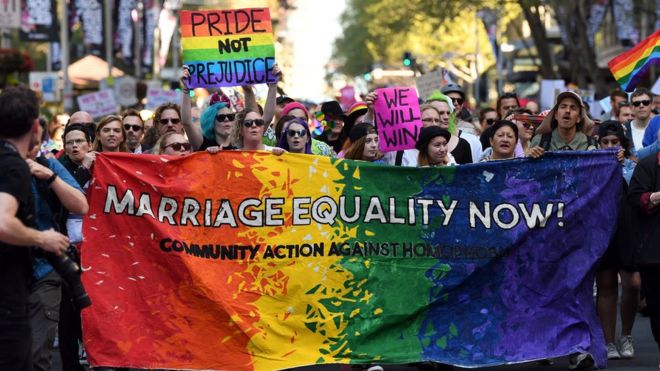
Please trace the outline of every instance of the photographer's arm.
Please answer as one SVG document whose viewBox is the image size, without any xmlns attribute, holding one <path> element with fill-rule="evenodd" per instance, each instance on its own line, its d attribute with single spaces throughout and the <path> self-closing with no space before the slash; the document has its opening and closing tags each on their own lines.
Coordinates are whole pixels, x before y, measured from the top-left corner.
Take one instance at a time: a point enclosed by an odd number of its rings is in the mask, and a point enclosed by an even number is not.
<svg viewBox="0 0 660 371">
<path fill-rule="evenodd" d="M 62 166 L 60 170 L 62 170 L 57 172 L 34 161 L 28 159 L 27 161 L 33 175 L 38 178 L 44 180 L 51 178 L 54 174 L 58 174 L 54 179 L 50 185 L 50 187 L 64 207 L 71 213 L 86 214 L 88 210 L 88 204 L 83 192 L 69 184 L 68 182 L 75 183 L 75 181 L 68 173 L 66 169 Z M 66 176 L 70 178 L 66 182 L 63 176 Z M 58 162 L 54 162 L 56 166 L 61 166 Z"/>
<path fill-rule="evenodd" d="M 53 230 L 43 231 L 39 231 L 35 229 L 26 227 L 16 216 L 18 209 L 18 201 L 11 195 L 0 191 L 0 241 L 8 244 L 22 246 L 37 246 L 46 251 L 60 255 L 64 253 L 68 247 L 69 241 L 67 237 Z"/>
</svg>

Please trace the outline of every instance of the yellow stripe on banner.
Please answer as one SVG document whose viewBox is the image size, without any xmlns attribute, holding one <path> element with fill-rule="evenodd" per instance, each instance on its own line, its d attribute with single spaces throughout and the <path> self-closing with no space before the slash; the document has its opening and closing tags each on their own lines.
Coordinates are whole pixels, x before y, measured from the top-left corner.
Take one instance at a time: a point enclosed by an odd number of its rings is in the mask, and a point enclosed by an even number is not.
<svg viewBox="0 0 660 371">
<path fill-rule="evenodd" d="M 258 34 L 237 35 L 217 37 L 218 36 L 182 38 L 182 45 L 184 50 L 201 49 L 218 49 L 218 40 L 222 40 L 224 43 L 228 38 L 230 43 L 235 40 L 240 40 L 243 38 L 250 38 L 251 40 L 247 42 L 248 47 L 253 46 L 270 45 L 274 44 L 272 33 L 256 33 Z"/>
</svg>

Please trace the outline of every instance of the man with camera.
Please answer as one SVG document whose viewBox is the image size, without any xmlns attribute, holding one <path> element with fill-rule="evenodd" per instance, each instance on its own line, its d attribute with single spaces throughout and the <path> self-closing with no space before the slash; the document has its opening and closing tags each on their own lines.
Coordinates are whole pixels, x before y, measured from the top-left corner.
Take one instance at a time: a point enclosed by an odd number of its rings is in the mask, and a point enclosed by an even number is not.
<svg viewBox="0 0 660 371">
<path fill-rule="evenodd" d="M 62 279 L 66 280 L 68 288 L 81 286 L 79 268 L 76 263 L 65 255 L 59 258 L 39 250 L 34 250 L 33 283 L 31 287 L 29 305 L 32 334 L 32 347 L 33 369 L 39 371 L 49 371 L 52 366 L 51 355 L 59 318 L 62 293 Z M 36 225 L 39 230 L 55 229 L 62 232 L 66 231 L 68 213 L 87 214 L 88 204 L 82 189 L 64 166 L 55 158 L 47 158 L 40 153 L 41 140 L 29 151 L 27 162 L 33 176 L 32 187 L 36 216 Z M 41 126 L 37 137 L 45 140 L 43 133 L 47 133 L 46 127 Z M 70 247 L 67 256 L 76 252 Z M 68 267 L 73 263 L 74 268 Z M 69 276 L 74 279 L 71 283 Z"/>
<path fill-rule="evenodd" d="M 35 93 L 25 88 L 6 88 L 0 95 L 0 168 L 2 172 L 0 179 L 0 370 L 32 370 L 31 345 L 31 332 L 29 319 L 28 306 L 33 261 L 31 247 L 35 246 L 45 251 L 61 256 L 68 249 L 69 242 L 66 236 L 53 230 L 39 231 L 34 228 L 34 209 L 30 185 L 31 177 L 30 170 L 25 160 L 29 149 L 33 147 L 39 127 L 38 118 L 38 101 Z"/>
</svg>

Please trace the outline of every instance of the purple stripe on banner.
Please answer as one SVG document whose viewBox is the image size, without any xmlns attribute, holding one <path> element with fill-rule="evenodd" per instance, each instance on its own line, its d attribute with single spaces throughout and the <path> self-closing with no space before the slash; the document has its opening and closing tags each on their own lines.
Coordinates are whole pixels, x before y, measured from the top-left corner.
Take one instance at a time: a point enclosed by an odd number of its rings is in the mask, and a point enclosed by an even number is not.
<svg viewBox="0 0 660 371">
<path fill-rule="evenodd" d="M 192 88 L 197 87 L 239 86 L 249 84 L 255 84 L 277 82 L 276 78 L 272 73 L 273 65 L 276 63 L 274 58 L 268 57 L 266 58 L 260 58 L 225 61 L 199 61 L 187 63 L 191 76 L 191 80 L 188 85 Z"/>
</svg>

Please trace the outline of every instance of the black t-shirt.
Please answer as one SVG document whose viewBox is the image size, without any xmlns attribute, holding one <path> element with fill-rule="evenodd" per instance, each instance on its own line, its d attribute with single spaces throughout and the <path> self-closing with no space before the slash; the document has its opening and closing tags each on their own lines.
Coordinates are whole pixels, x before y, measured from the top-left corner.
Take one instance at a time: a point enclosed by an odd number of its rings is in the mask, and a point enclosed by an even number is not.
<svg viewBox="0 0 660 371">
<path fill-rule="evenodd" d="M 473 162 L 471 148 L 469 142 L 462 138 L 459 138 L 459 141 L 457 145 L 451 153 L 455 160 L 457 164 L 468 164 Z"/>
<path fill-rule="evenodd" d="M 15 314 L 28 314 L 22 312 L 27 308 L 29 293 L 29 286 L 32 275 L 32 261 L 31 247 L 11 245 L 0 241 L 0 310 L 0 314 L 7 310 Z M 31 190 L 31 174 L 27 164 L 9 143 L 0 140 L 0 168 L 4 172 L 0 178 L 0 193 L 6 193 L 15 198 L 18 203 L 18 209 L 16 216 L 23 224 L 30 227 L 34 227 L 34 205 Z"/>
<path fill-rule="evenodd" d="M 492 131 L 493 126 L 490 126 L 484 130 L 480 137 L 480 140 L 482 145 L 482 149 L 484 150 L 488 148 L 490 148 L 490 135 Z"/>
<path fill-rule="evenodd" d="M 218 145 L 215 140 L 210 140 L 205 137 L 203 137 L 203 141 L 200 147 L 197 151 L 204 151 L 208 148 L 210 147 L 219 146 Z M 239 148 L 230 145 L 225 147 L 223 146 L 220 148 L 223 150 L 235 150 Z"/>
</svg>

